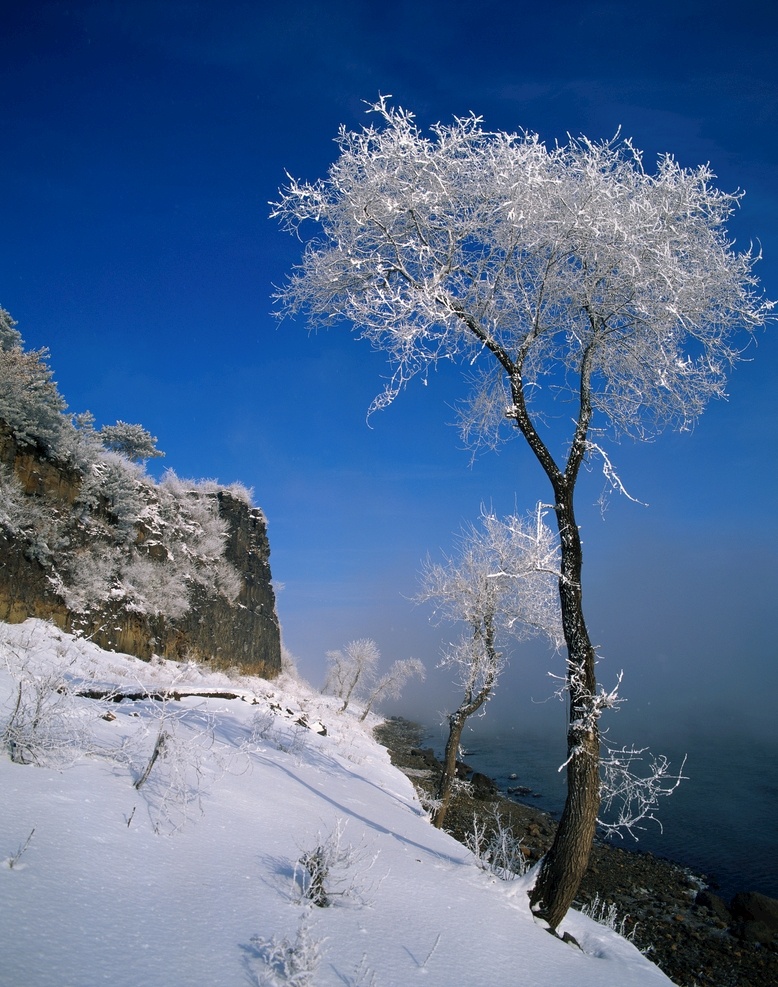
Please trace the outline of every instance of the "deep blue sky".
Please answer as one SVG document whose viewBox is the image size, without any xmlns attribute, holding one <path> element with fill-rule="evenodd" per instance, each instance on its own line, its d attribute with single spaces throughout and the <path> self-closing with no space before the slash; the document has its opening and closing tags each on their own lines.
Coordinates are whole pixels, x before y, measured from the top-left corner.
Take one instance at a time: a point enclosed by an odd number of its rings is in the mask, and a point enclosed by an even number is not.
<svg viewBox="0 0 778 987">
<path fill-rule="evenodd" d="M 552 3 L 305 0 L 297 2 L 38 1 L 4 6 L 0 74 L 0 216 L 0 303 L 12 312 L 28 345 L 50 347 L 56 378 L 72 410 L 91 410 L 102 423 L 140 421 L 158 437 L 168 465 L 181 475 L 244 481 L 269 517 L 273 569 L 286 641 L 312 682 L 322 681 L 324 653 L 357 636 L 373 636 L 388 659 L 414 654 L 434 666 L 443 633 L 409 603 L 423 556 L 450 547 L 452 534 L 487 501 L 499 511 L 525 510 L 547 495 L 543 476 L 516 443 L 469 466 L 448 407 L 463 392 L 456 374 L 438 375 L 365 424 L 366 408 L 381 386 L 382 359 L 342 331 L 309 336 L 302 325 L 274 323 L 269 295 L 299 256 L 300 245 L 268 220 L 268 207 L 287 171 L 306 180 L 323 176 L 334 157 L 336 128 L 364 123 L 364 101 L 388 92 L 427 125 L 475 110 L 490 129 L 534 129 L 549 143 L 570 133 L 605 139 L 621 128 L 651 160 L 668 150 L 688 167 L 710 161 L 723 189 L 748 191 L 730 230 L 741 248 L 757 240 L 765 252 L 758 271 L 769 297 L 778 298 L 778 13 L 763 2 Z M 713 721 L 733 728 L 774 723 L 776 549 L 777 342 L 769 329 L 731 380 L 730 401 L 711 406 L 694 433 L 611 451 L 627 486 L 648 508 L 613 499 L 604 521 L 594 503 L 602 487 L 599 476 L 586 477 L 578 496 L 586 556 L 586 600 L 593 636 L 602 648 L 601 678 L 608 685 L 623 666 L 632 713 L 650 724 Z M 528 702 L 548 695 L 547 671 L 562 668 L 535 646 L 518 653 L 494 713 L 519 718 L 564 715 Z M 448 701 L 435 675 L 405 709 L 430 721 Z"/>
</svg>

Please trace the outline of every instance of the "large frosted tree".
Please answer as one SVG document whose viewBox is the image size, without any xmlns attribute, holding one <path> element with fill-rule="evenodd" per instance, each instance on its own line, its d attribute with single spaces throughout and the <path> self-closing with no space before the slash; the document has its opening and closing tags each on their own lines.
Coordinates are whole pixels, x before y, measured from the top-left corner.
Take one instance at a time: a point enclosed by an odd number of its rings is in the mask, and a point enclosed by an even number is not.
<svg viewBox="0 0 778 987">
<path fill-rule="evenodd" d="M 491 444 L 517 432 L 529 446 L 547 480 L 560 540 L 559 586 L 569 699 L 567 798 L 553 846 L 546 855 L 530 898 L 534 910 L 555 930 L 571 902 L 587 864 L 596 825 L 599 797 L 599 717 L 610 698 L 595 680 L 596 655 L 587 630 L 582 601 L 582 552 L 573 499 L 581 468 L 588 457 L 600 457 L 611 481 L 618 485 L 603 443 L 626 434 L 645 441 L 667 428 L 689 429 L 712 398 L 724 396 L 728 371 L 737 362 L 750 333 L 766 322 L 771 306 L 757 290 L 753 252 L 735 252 L 724 227 L 740 197 L 714 188 L 710 168 L 682 169 L 671 155 L 660 157 L 655 171 L 645 170 L 640 152 L 627 141 L 592 142 L 584 137 L 549 149 L 532 133 L 485 132 L 479 117 L 470 116 L 422 133 L 411 114 L 382 100 L 372 107 L 378 123 L 355 132 L 340 128 L 338 157 L 324 180 L 311 184 L 290 180 L 272 211 L 286 229 L 309 239 L 301 262 L 277 297 L 283 313 L 304 315 L 312 325 L 344 324 L 388 356 L 392 375 L 372 408 L 390 404 L 409 380 L 440 360 L 460 361 L 472 388 L 462 410 L 462 428 L 472 442 Z"/>
</svg>

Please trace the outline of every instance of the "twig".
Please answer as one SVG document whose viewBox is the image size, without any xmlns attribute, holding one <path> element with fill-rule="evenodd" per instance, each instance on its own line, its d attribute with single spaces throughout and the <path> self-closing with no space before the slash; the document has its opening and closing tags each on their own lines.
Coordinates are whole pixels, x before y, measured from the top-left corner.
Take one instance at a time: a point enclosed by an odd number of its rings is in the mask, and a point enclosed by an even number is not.
<svg viewBox="0 0 778 987">
<path fill-rule="evenodd" d="M 158 757 L 162 752 L 166 740 L 168 736 L 161 727 L 155 744 L 153 751 L 148 764 L 142 775 L 134 786 L 137 790 L 143 785 L 149 776 L 152 769 Z"/>
</svg>

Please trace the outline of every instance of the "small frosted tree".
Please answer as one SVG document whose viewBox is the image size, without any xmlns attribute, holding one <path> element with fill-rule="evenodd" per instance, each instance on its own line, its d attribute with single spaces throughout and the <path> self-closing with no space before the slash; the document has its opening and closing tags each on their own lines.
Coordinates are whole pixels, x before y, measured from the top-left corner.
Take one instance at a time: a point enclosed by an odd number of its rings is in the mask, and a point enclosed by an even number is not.
<svg viewBox="0 0 778 987">
<path fill-rule="evenodd" d="M 390 666 L 389 670 L 370 686 L 367 694 L 363 711 L 359 718 L 361 722 L 365 720 L 377 702 L 387 699 L 399 698 L 405 685 L 410 678 L 416 677 L 423 681 L 426 676 L 426 671 L 423 665 L 418 659 L 411 658 L 397 660 Z"/>
<path fill-rule="evenodd" d="M 476 444 L 494 445 L 507 434 L 519 434 L 531 450 L 550 487 L 561 546 L 559 592 L 567 657 L 566 684 L 569 698 L 567 799 L 553 845 L 544 860 L 531 896 L 533 909 L 555 930 L 574 897 L 589 859 L 599 808 L 599 718 L 606 704 L 595 677 L 596 657 L 583 612 L 581 543 L 574 502 L 577 481 L 586 459 L 601 455 L 607 477 L 621 486 L 601 443 L 607 434 L 647 440 L 669 427 L 688 431 L 713 397 L 724 397 L 727 374 L 742 355 L 742 339 L 767 321 L 772 306 L 756 289 L 753 252 L 736 253 L 724 227 L 741 197 L 715 189 L 710 168 L 683 169 L 667 154 L 650 173 L 630 141 L 595 142 L 582 138 L 548 149 L 535 134 L 484 131 L 479 117 L 470 116 L 422 133 L 409 112 L 391 107 L 383 97 L 373 108 L 379 125 L 338 134 L 339 155 L 326 179 L 310 184 L 291 179 L 272 209 L 284 228 L 298 236 L 305 222 L 315 227 L 301 262 L 277 297 L 283 313 L 304 315 L 314 326 L 344 323 L 389 357 L 393 374 L 372 409 L 387 406 L 416 374 L 425 376 L 438 360 L 461 361 L 475 384 L 461 413 L 464 435 Z"/>
<path fill-rule="evenodd" d="M 427 561 L 422 574 L 422 587 L 417 600 L 433 602 L 437 618 L 465 626 L 460 638 L 446 650 L 441 665 L 453 671 L 456 684 L 463 692 L 459 706 L 448 715 L 449 732 L 432 820 L 435 827 L 442 827 L 449 807 L 461 737 L 467 718 L 477 713 L 482 716 L 506 664 L 505 647 L 510 643 L 544 633 L 557 648 L 561 645 L 561 628 L 556 584 L 559 570 L 558 540 L 543 520 L 543 511 L 539 505 L 535 514 L 527 519 L 514 515 L 501 519 L 492 513 L 483 513 L 480 527 L 468 526 L 460 535 L 458 551 L 442 563 Z"/>
<path fill-rule="evenodd" d="M 328 692 L 343 700 L 341 712 L 346 710 L 355 691 L 366 686 L 374 677 L 377 664 L 380 658 L 380 652 L 375 642 L 371 638 L 355 639 L 348 643 L 343 650 L 334 650 L 327 652 L 328 672 L 323 691 Z"/>
<path fill-rule="evenodd" d="M 358 696 L 364 700 L 360 721 L 364 721 L 371 710 L 380 699 L 398 698 L 407 680 L 415 676 L 424 679 L 425 671 L 421 662 L 412 658 L 395 661 L 386 673 L 377 678 L 377 669 L 381 655 L 375 640 L 364 638 L 349 642 L 344 649 L 327 652 L 328 673 L 322 691 L 334 695 L 343 700 L 341 712 L 345 712 L 352 700 Z"/>
<path fill-rule="evenodd" d="M 144 462 L 151 458 L 164 457 L 164 453 L 157 449 L 156 444 L 158 439 L 140 424 L 132 424 L 119 420 L 114 425 L 104 426 L 99 430 L 99 437 L 103 445 L 109 450 L 120 453 L 133 461 Z"/>
</svg>

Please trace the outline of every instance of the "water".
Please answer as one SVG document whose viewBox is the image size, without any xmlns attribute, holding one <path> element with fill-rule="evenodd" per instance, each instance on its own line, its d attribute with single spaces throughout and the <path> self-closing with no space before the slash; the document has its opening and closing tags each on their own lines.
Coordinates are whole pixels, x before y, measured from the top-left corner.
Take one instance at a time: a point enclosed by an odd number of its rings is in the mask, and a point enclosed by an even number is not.
<svg viewBox="0 0 778 987">
<path fill-rule="evenodd" d="M 708 885 L 726 900 L 739 891 L 757 891 L 778 899 L 778 750 L 775 744 L 765 740 L 695 736 L 670 744 L 656 744 L 655 749 L 669 756 L 673 767 L 680 767 L 684 753 L 688 754 L 683 774 L 687 777 L 672 796 L 661 800 L 659 812 L 663 830 L 649 820 L 637 843 L 629 834 L 613 842 L 624 849 L 644 851 L 673 860 L 706 876 Z M 558 737 L 550 741 L 547 734 L 506 730 L 492 731 L 479 727 L 464 738 L 467 763 L 474 769 L 494 778 L 501 790 L 518 785 L 529 787 L 535 795 L 519 798 L 559 817 L 566 795 L 565 772 L 557 770 L 565 756 Z M 446 739 L 438 729 L 430 730 L 428 742 L 440 753 Z"/>
</svg>

